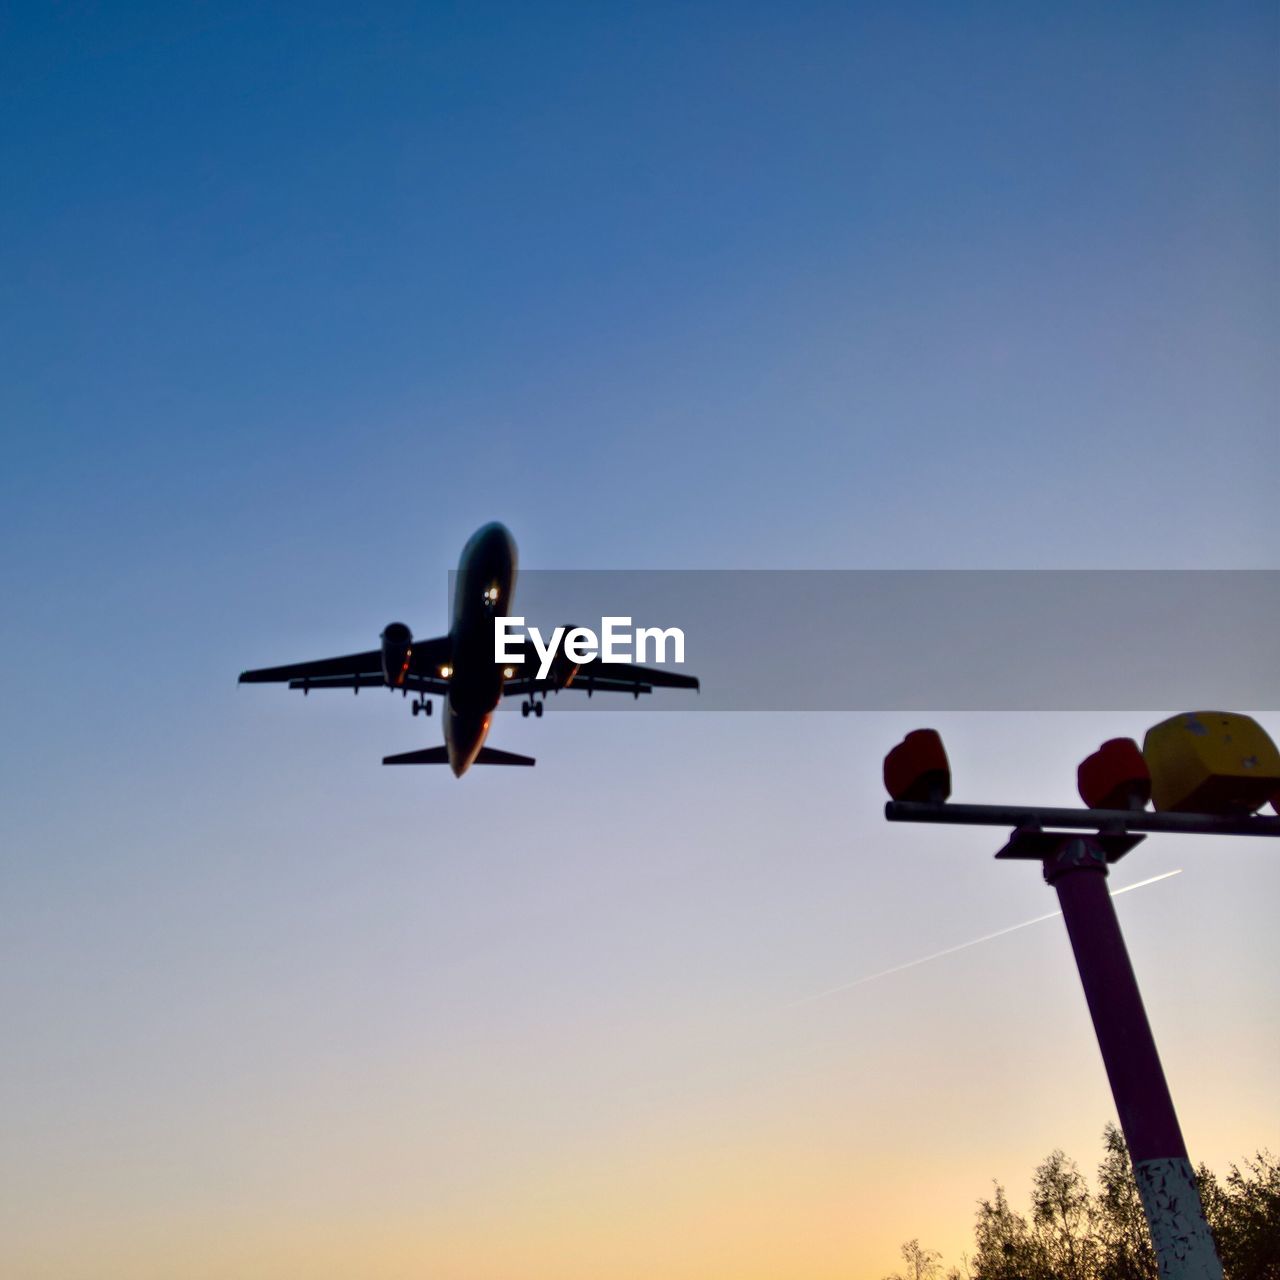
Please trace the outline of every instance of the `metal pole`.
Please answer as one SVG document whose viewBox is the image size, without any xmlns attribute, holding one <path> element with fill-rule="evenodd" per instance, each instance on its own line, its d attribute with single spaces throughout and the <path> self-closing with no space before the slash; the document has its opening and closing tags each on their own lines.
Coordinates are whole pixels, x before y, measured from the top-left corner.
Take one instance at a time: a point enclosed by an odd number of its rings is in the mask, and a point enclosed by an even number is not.
<svg viewBox="0 0 1280 1280">
<path fill-rule="evenodd" d="M 1043 861 L 1045 879 L 1056 889 L 1132 1163 L 1137 1184 L 1163 1280 L 1223 1280 L 1221 1268 L 1141 996 L 1106 883 L 1106 855 L 1095 837 L 1065 835 L 1056 853 Z"/>
<path fill-rule="evenodd" d="M 1265 836 L 1280 837 L 1280 817 L 1163 812 L 1000 805 L 891 801 L 886 804 L 885 815 L 888 821 L 973 825 L 990 825 L 1020 828 L 1028 825 L 1094 831 L 1104 828 L 1135 832 Z"/>
</svg>

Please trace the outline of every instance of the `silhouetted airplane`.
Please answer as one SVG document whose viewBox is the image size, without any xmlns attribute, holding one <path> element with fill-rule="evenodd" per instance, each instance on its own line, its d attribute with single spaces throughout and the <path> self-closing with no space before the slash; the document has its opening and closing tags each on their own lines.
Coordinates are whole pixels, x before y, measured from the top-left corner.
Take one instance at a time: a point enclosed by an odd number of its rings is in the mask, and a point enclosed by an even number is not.
<svg viewBox="0 0 1280 1280">
<path fill-rule="evenodd" d="M 444 696 L 444 745 L 386 757 L 383 764 L 448 764 L 459 777 L 474 763 L 533 766 L 535 758 L 484 746 L 494 710 L 503 696 L 523 695 L 522 714 L 542 716 L 547 691 L 574 688 L 592 692 L 626 692 L 638 697 L 656 687 L 699 688 L 697 678 L 658 669 L 594 659 L 574 664 L 560 648 L 546 677 L 539 680 L 537 657 L 504 666 L 494 662 L 494 618 L 509 616 L 517 569 L 517 553 L 512 535 L 496 521 L 480 528 L 464 546 L 456 578 L 452 625 L 448 635 L 416 642 L 408 625 L 393 621 L 381 632 L 381 648 L 354 655 L 242 672 L 240 683 L 281 682 L 307 693 L 313 689 L 380 687 L 418 694 L 412 705 L 413 714 L 433 712 L 428 693 Z"/>
</svg>

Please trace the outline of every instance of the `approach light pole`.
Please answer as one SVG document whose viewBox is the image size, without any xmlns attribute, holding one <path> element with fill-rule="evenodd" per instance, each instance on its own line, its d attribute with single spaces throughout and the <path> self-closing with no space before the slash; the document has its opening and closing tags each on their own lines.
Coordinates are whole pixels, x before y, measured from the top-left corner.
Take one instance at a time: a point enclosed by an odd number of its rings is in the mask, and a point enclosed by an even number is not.
<svg viewBox="0 0 1280 1280">
<path fill-rule="evenodd" d="M 884 778 L 891 797 L 885 812 L 888 821 L 1011 826 L 1012 834 L 996 858 L 1040 860 L 1045 880 L 1056 890 L 1129 1153 L 1162 1280 L 1222 1280 L 1222 1270 L 1142 999 L 1106 881 L 1109 866 L 1153 832 L 1280 837 L 1280 818 L 1251 816 L 1269 799 L 1280 814 L 1280 754 L 1265 732 L 1247 716 L 1201 711 L 1171 718 L 1149 731 L 1141 751 L 1131 739 L 1112 739 L 1079 766 L 1078 783 L 1086 810 L 949 803 L 951 771 L 940 737 L 933 729 L 915 730 L 884 759 Z M 1155 813 L 1144 808 L 1154 793 Z"/>
</svg>

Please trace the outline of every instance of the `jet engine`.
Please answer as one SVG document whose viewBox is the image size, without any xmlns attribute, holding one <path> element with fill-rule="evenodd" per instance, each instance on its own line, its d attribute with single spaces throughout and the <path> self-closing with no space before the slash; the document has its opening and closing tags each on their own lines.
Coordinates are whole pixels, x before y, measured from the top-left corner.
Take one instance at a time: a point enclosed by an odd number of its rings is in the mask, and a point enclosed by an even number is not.
<svg viewBox="0 0 1280 1280">
<path fill-rule="evenodd" d="M 393 622 L 388 624 L 381 634 L 381 659 L 383 675 L 388 686 L 401 688 L 408 673 L 412 655 L 413 636 L 409 627 L 401 622 Z"/>
<path fill-rule="evenodd" d="M 554 656 L 549 676 L 552 686 L 556 689 L 563 689 L 570 686 L 579 669 L 579 664 L 572 661 L 565 652 L 562 644 Z M 576 624 L 566 624 L 564 628 L 564 635 L 575 629 Z"/>
</svg>

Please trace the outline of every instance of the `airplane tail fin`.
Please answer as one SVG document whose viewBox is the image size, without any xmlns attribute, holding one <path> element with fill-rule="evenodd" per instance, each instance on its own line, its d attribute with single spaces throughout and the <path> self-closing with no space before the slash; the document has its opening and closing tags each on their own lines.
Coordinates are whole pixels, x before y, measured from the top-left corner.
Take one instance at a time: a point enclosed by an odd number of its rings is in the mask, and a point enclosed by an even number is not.
<svg viewBox="0 0 1280 1280">
<path fill-rule="evenodd" d="M 383 757 L 383 765 L 448 764 L 448 750 L 444 745 Z M 486 746 L 481 750 L 473 763 L 481 765 L 534 766 L 535 758 Z"/>
</svg>

